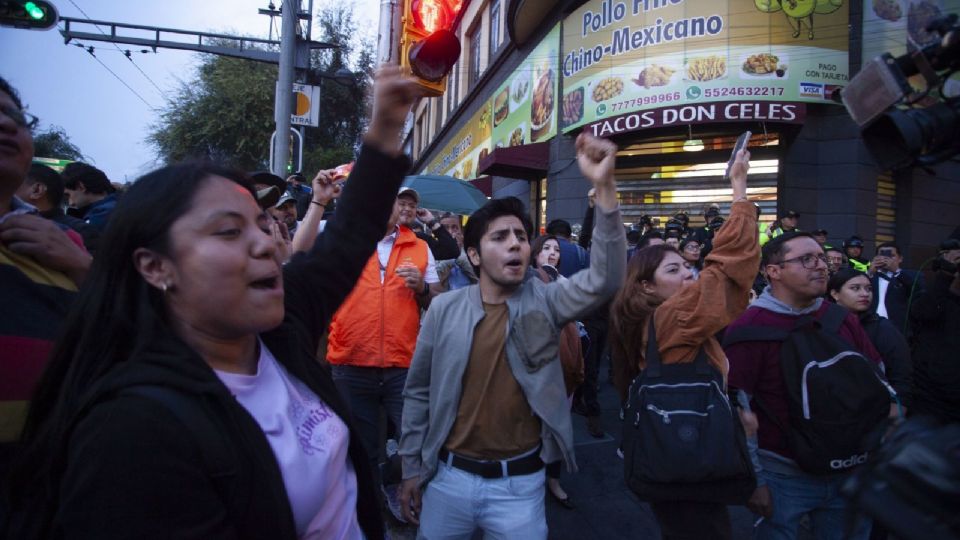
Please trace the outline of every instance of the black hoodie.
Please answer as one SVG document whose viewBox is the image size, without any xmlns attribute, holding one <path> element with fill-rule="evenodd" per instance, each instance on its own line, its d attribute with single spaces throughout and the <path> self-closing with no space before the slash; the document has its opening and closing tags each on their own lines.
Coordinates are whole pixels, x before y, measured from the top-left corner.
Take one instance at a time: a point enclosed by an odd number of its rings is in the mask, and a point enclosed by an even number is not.
<svg viewBox="0 0 960 540">
<path fill-rule="evenodd" d="M 67 468 L 61 481 L 53 536 L 64 538 L 113 538 L 296 539 L 293 515 L 277 461 L 260 426 L 224 386 L 210 367 L 189 347 L 163 326 L 141 330 L 154 336 L 125 362 L 120 362 L 92 388 L 73 424 L 72 435 L 62 457 Z M 384 538 L 384 529 L 369 463 L 343 399 L 339 395 L 328 371 L 314 359 L 318 340 L 333 313 L 350 292 L 384 231 L 402 178 L 410 163 L 405 157 L 391 158 L 364 146 L 340 203 L 341 207 L 309 252 L 296 255 L 283 269 L 286 315 L 280 327 L 260 335 L 263 341 L 284 368 L 316 393 L 350 428 L 349 458 L 356 472 L 358 489 L 357 512 L 360 525 L 366 538 Z M 201 415 L 217 434 L 199 438 L 168 405 L 130 389 L 145 386 L 175 389 L 188 416 Z M 211 455 L 220 461 L 214 475 L 208 465 Z"/>
</svg>

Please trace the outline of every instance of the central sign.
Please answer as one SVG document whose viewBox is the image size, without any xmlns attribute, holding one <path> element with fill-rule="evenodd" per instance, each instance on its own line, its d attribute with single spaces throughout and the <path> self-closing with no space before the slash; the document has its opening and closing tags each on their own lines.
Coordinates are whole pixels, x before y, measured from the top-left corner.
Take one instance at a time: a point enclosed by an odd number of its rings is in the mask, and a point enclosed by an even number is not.
<svg viewBox="0 0 960 540">
<path fill-rule="evenodd" d="M 638 118 L 637 129 L 673 124 L 673 111 L 681 118 L 690 111 L 703 113 L 704 122 L 734 120 L 722 119 L 725 109 L 716 102 L 770 102 L 772 110 L 791 102 L 830 103 L 832 91 L 846 84 L 848 77 L 849 8 L 843 0 L 593 0 L 585 3 L 563 20 L 563 46 L 559 62 L 563 93 L 560 103 L 560 128 L 564 133 L 586 125 L 610 129 L 615 119 Z M 767 116 L 758 108 L 743 115 L 745 120 L 755 116 Z M 738 106 L 733 106 L 731 116 L 740 116 Z M 633 116 L 638 111 L 648 111 L 654 114 Z M 679 123 L 699 122 L 695 117 Z M 804 108 L 790 107 L 796 113 Z"/>
<path fill-rule="evenodd" d="M 672 106 L 633 112 L 609 118 L 589 124 L 585 127 L 596 136 L 604 137 L 642 129 L 665 127 L 676 125 L 699 124 L 725 122 L 762 121 L 785 123 L 804 123 L 807 107 L 802 103 L 765 102 L 761 101 L 744 101 L 742 102 L 728 102 L 708 103 Z"/>
</svg>

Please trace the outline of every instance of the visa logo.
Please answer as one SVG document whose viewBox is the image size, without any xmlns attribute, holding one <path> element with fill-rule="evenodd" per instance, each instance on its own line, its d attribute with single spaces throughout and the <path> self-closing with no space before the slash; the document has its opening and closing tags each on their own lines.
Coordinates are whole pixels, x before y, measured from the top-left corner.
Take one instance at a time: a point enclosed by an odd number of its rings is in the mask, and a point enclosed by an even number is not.
<svg viewBox="0 0 960 540">
<path fill-rule="evenodd" d="M 799 91 L 800 97 L 822 98 L 824 94 L 824 89 L 822 84 L 801 82 L 799 85 Z"/>
</svg>

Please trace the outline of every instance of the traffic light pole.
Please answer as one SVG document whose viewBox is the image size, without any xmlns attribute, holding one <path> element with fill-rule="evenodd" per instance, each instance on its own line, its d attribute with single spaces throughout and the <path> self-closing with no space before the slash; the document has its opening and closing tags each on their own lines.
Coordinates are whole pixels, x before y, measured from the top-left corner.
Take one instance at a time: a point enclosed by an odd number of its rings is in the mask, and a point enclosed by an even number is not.
<svg viewBox="0 0 960 540">
<path fill-rule="evenodd" d="M 299 11 L 299 0 L 284 0 L 281 9 L 281 43 L 278 84 L 279 88 L 275 109 L 277 141 L 273 158 L 274 174 L 284 179 L 288 176 L 286 168 L 290 146 L 290 139 L 289 134 L 291 121 L 292 103 L 292 91 L 294 79 L 297 35 L 297 15 Z"/>
</svg>

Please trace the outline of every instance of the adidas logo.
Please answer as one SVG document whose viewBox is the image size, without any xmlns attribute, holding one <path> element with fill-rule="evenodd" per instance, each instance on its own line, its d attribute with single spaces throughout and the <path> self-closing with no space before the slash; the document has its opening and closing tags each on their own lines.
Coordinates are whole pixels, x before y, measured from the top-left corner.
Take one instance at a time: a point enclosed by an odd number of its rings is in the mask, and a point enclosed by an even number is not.
<svg viewBox="0 0 960 540">
<path fill-rule="evenodd" d="M 865 463 L 869 454 L 865 452 L 866 453 L 851 456 L 850 458 L 842 460 L 840 459 L 830 460 L 830 468 L 834 470 L 841 470 L 846 469 Z"/>
</svg>

